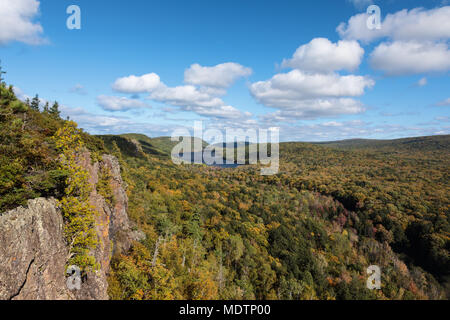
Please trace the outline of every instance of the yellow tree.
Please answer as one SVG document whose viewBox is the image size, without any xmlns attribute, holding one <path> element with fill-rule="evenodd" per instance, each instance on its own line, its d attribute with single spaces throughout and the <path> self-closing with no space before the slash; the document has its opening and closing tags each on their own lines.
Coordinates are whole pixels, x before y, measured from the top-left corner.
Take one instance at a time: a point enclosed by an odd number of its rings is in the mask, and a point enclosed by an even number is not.
<svg viewBox="0 0 450 320">
<path fill-rule="evenodd" d="M 55 144 L 57 149 L 60 153 L 60 168 L 68 173 L 68 177 L 66 181 L 65 195 L 59 202 L 65 222 L 65 234 L 69 247 L 68 265 L 75 265 L 84 270 L 97 267 L 95 257 L 91 254 L 91 250 L 95 248 L 98 243 L 98 239 L 95 228 L 95 210 L 89 203 L 89 197 L 92 187 L 89 182 L 89 175 L 86 169 L 81 166 L 77 163 L 77 158 L 83 150 L 84 146 L 80 133 L 75 122 L 67 121 L 64 126 L 57 131 L 54 137 Z"/>
</svg>

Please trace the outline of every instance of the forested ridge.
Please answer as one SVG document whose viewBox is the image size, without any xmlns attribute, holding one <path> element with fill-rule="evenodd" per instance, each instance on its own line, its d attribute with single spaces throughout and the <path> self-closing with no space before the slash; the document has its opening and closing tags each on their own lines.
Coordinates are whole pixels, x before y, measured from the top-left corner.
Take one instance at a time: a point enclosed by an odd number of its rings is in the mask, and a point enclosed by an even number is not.
<svg viewBox="0 0 450 320">
<path fill-rule="evenodd" d="M 0 214 L 16 207 L 27 205 L 27 200 L 40 197 L 49 198 L 55 198 L 64 220 L 64 232 L 69 250 L 67 265 L 75 264 L 83 271 L 98 267 L 91 251 L 98 244 L 95 232 L 95 212 L 89 202 L 89 195 L 92 187 L 89 183 L 88 172 L 78 162 L 82 152 L 90 150 L 93 162 L 102 153 L 106 152 L 103 141 L 80 130 L 75 122 L 61 119 L 58 102 L 54 102 L 51 108 L 47 102 L 42 107 L 37 94 L 32 100 L 21 101 L 16 97 L 12 86 L 7 87 L 3 81 L 0 85 Z"/>
<path fill-rule="evenodd" d="M 146 235 L 146 240 L 135 242 L 129 253 L 113 256 L 109 281 L 109 294 L 112 299 L 447 299 L 449 275 L 449 150 L 450 135 L 377 143 L 367 142 L 316 144 L 294 142 L 280 144 L 280 172 L 273 176 L 261 176 L 258 166 L 246 165 L 235 168 L 220 168 L 201 165 L 174 165 L 168 152 L 172 145 L 168 138 L 155 139 L 139 135 L 104 136 L 94 137 L 76 128 L 76 124 L 60 118 L 58 104 L 40 106 L 38 97 L 30 101 L 19 101 L 11 88 L 2 83 L 0 89 L 0 213 L 24 204 L 26 200 L 38 197 L 51 197 L 81 201 L 83 192 L 69 193 L 75 174 L 62 164 L 61 156 L 71 157 L 69 142 L 77 141 L 95 157 L 106 152 L 116 155 L 121 165 L 122 175 L 128 186 L 129 216 Z M 379 265 L 383 274 L 381 291 L 366 289 L 367 269 L 370 265 Z M 67 209 L 66 224 L 70 227 L 70 219 L 82 211 Z M 89 238 L 85 240 L 80 252 L 90 247 Z M 87 266 L 95 264 L 81 255 Z M 107 182 L 101 189 L 108 195 Z M 81 188 L 84 184 L 81 179 L 75 186 Z"/>
<path fill-rule="evenodd" d="M 223 169 L 197 165 L 174 166 L 169 160 L 142 152 L 138 157 L 123 157 L 130 186 L 130 215 L 148 235 L 147 241 L 136 246 L 128 256 L 115 257 L 110 292 L 112 297 L 118 299 L 329 299 L 437 299 L 445 297 L 449 266 L 448 181 L 450 136 L 420 138 L 431 141 L 432 147 L 427 150 L 421 147 L 395 148 L 395 143 L 389 143 L 387 147 L 346 150 L 306 143 L 281 143 L 280 148 L 280 173 L 274 176 L 262 177 L 257 166 L 242 166 L 232 169 Z M 366 268 L 374 263 L 382 268 L 382 291 L 368 290 L 366 286 Z M 115 144 L 116 154 L 122 156 L 119 149 Z"/>
</svg>

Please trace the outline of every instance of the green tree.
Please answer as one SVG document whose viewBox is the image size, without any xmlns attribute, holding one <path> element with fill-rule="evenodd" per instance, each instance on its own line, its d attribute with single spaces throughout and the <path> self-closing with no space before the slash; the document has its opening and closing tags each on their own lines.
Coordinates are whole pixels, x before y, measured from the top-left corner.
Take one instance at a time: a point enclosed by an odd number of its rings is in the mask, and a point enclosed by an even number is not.
<svg viewBox="0 0 450 320">
<path fill-rule="evenodd" d="M 48 114 L 50 109 L 49 104 L 50 103 L 46 102 L 43 108 L 43 112 Z"/>
<path fill-rule="evenodd" d="M 56 146 L 60 153 L 60 167 L 69 173 L 66 182 L 65 196 L 59 202 L 65 221 L 65 233 L 69 248 L 68 265 L 76 265 L 83 270 L 98 267 L 95 258 L 90 251 L 96 247 L 98 240 L 95 229 L 95 212 L 93 207 L 89 203 L 89 197 L 92 187 L 89 182 L 89 174 L 86 169 L 81 166 L 77 163 L 77 158 L 84 149 L 84 144 L 82 140 L 81 133 L 75 122 L 68 121 L 65 125 L 56 132 L 54 139 Z"/>
<path fill-rule="evenodd" d="M 32 110 L 39 111 L 40 100 L 38 95 L 36 94 L 34 98 L 31 101 L 30 106 Z"/>
<path fill-rule="evenodd" d="M 59 106 L 58 102 L 55 101 L 51 108 L 50 107 L 49 114 L 51 115 L 55 118 L 59 118 L 60 117 L 60 113 Z"/>
<path fill-rule="evenodd" d="M 2 70 L 1 63 L 1 59 L 0 61 L 0 84 L 5 83 L 2 81 L 6 80 L 1 76 L 4 74 L 6 74 L 6 72 Z"/>
</svg>

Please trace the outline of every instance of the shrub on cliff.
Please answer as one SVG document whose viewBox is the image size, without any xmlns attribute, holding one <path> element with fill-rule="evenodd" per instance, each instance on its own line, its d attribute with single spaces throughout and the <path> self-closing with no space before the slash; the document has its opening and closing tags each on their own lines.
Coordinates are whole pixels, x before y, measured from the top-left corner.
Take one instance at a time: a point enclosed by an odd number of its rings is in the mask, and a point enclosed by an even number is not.
<svg viewBox="0 0 450 320">
<path fill-rule="evenodd" d="M 77 160 L 84 148 L 84 144 L 80 132 L 75 122 L 67 121 L 64 126 L 57 131 L 54 137 L 55 145 L 60 154 L 60 169 L 68 172 L 68 176 L 66 182 L 65 194 L 59 202 L 65 222 L 65 233 L 69 248 L 68 265 L 75 265 L 84 270 L 91 268 L 97 268 L 95 257 L 91 254 L 91 250 L 95 248 L 98 243 L 98 239 L 95 229 L 95 210 L 89 203 L 89 197 L 92 187 L 89 182 L 89 175 L 86 169 L 79 165 Z"/>
</svg>

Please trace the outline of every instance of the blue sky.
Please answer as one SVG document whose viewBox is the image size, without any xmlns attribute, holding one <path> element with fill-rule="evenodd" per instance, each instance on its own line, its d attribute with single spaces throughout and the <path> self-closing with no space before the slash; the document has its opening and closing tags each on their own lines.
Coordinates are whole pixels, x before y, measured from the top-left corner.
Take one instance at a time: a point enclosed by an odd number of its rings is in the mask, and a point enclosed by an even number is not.
<svg viewBox="0 0 450 320">
<path fill-rule="evenodd" d="M 450 48 L 450 9 L 448 1 L 438 0 L 417 1 L 405 0 L 256 1 L 252 0 L 203 1 L 83 0 L 1 0 L 0 8 L 0 56 L 3 68 L 7 70 L 7 82 L 16 86 L 16 93 L 23 98 L 37 94 L 44 100 L 61 102 L 64 115 L 76 120 L 86 130 L 95 134 L 138 132 L 151 136 L 170 135 L 174 129 L 181 126 L 192 127 L 194 120 L 203 120 L 206 127 L 222 129 L 226 127 L 257 128 L 280 127 L 281 140 L 314 141 L 354 138 L 392 138 L 450 133 Z M 381 30 L 369 30 L 365 24 L 367 7 L 373 3 L 381 8 Z M 81 8 L 81 30 L 68 30 L 66 7 L 75 4 Z"/>
</svg>

